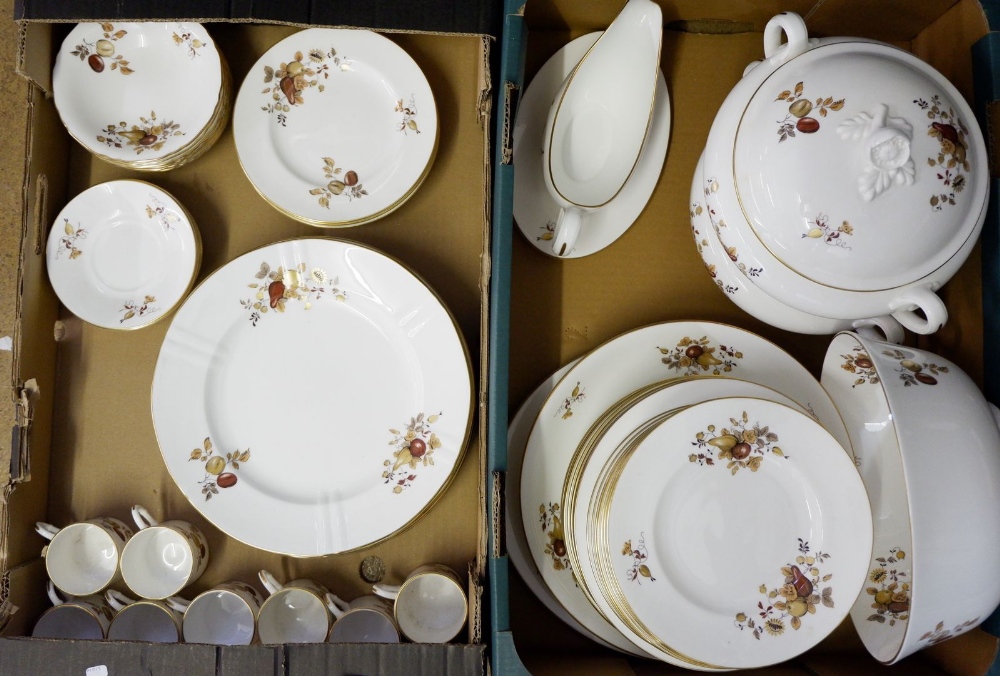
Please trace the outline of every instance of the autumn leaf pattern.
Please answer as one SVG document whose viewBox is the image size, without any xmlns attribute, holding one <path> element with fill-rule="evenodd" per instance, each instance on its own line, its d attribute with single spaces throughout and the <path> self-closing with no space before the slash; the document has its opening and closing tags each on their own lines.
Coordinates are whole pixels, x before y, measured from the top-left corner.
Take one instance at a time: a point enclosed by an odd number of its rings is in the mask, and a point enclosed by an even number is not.
<svg viewBox="0 0 1000 676">
<path fill-rule="evenodd" d="M 188 461 L 199 461 L 204 464 L 205 475 L 203 479 L 198 482 L 202 487 L 201 491 L 207 501 L 222 490 L 235 486 L 238 481 L 237 472 L 242 464 L 250 461 L 250 448 L 242 451 L 227 452 L 224 456 L 220 453 L 216 455 L 214 446 L 210 438 L 206 436 L 202 446 L 191 451 Z"/>
</svg>

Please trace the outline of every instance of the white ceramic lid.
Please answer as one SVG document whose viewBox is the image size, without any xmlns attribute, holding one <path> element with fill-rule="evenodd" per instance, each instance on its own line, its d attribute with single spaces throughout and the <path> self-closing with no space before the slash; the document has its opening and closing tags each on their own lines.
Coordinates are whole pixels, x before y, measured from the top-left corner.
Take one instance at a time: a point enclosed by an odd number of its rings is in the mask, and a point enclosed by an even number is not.
<svg viewBox="0 0 1000 676">
<path fill-rule="evenodd" d="M 751 229 L 773 256 L 803 277 L 823 285 L 847 290 L 866 291 L 894 288 L 926 276 L 946 263 L 976 231 L 987 188 L 983 140 L 977 124 L 961 95 L 946 79 L 914 56 L 886 45 L 854 41 L 824 44 L 787 61 L 764 80 L 743 112 L 734 147 L 734 176 L 740 204 Z"/>
</svg>

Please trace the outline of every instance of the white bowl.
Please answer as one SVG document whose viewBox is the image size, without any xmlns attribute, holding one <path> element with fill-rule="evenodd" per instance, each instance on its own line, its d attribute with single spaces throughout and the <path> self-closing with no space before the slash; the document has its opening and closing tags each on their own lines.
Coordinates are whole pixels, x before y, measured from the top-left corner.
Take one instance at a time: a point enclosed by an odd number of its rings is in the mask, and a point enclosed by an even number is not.
<svg viewBox="0 0 1000 676">
<path fill-rule="evenodd" d="M 851 611 L 852 620 L 868 651 L 880 661 L 891 664 L 925 647 L 977 627 L 1000 603 L 1000 580 L 986 571 L 1000 556 L 1000 432 L 997 425 L 998 410 L 987 402 L 971 378 L 947 359 L 921 350 L 884 343 L 844 332 L 833 338 L 823 367 L 822 382 L 846 420 L 872 506 L 874 525 L 874 546 L 867 584 Z M 975 581 L 967 592 L 958 578 Z"/>
</svg>

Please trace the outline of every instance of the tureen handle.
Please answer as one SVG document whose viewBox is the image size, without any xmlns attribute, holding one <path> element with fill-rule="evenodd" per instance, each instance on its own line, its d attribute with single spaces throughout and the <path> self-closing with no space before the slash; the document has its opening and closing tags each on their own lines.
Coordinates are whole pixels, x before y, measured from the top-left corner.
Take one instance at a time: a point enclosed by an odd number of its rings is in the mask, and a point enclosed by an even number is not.
<svg viewBox="0 0 1000 676">
<path fill-rule="evenodd" d="M 866 338 L 897 344 L 901 344 L 906 336 L 903 327 L 897 319 L 888 315 L 887 315 L 853 321 L 853 327 L 856 332 Z"/>
<path fill-rule="evenodd" d="M 805 52 L 808 47 L 808 32 L 804 21 L 798 14 L 790 12 L 784 12 L 775 16 L 766 24 L 763 35 L 764 49 L 765 58 L 770 60 L 772 65 L 777 66 Z M 781 41 L 782 31 L 788 39 L 784 46 Z"/>
<path fill-rule="evenodd" d="M 928 286 L 919 286 L 905 290 L 890 303 L 889 308 L 893 316 L 906 328 L 916 333 L 925 335 L 934 333 L 944 325 L 948 317 L 948 311 L 940 297 Z"/>
</svg>

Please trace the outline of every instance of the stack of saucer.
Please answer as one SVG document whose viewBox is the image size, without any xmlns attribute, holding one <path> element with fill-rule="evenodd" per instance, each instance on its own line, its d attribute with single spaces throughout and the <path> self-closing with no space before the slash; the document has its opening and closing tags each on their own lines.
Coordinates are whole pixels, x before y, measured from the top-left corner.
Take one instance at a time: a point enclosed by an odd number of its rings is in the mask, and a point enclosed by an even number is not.
<svg viewBox="0 0 1000 676">
<path fill-rule="evenodd" d="M 77 24 L 65 39 L 57 55 L 53 75 L 54 102 L 70 135 L 97 157 L 118 166 L 142 171 L 167 171 L 198 158 L 216 142 L 227 125 L 232 105 L 232 83 L 227 64 L 203 25 L 195 23 L 104 23 Z"/>
</svg>

